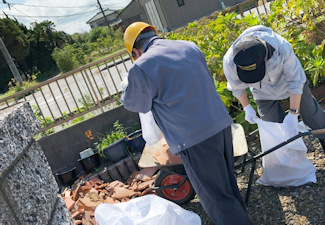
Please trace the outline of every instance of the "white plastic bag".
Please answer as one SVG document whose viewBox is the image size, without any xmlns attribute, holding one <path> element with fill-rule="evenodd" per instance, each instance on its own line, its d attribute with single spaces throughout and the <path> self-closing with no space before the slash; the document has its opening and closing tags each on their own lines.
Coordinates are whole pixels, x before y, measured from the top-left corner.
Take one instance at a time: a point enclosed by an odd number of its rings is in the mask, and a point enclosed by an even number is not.
<svg viewBox="0 0 325 225">
<path fill-rule="evenodd" d="M 268 186 L 280 187 L 299 186 L 311 182 L 316 183 L 316 174 L 315 176 L 316 169 L 312 163 L 306 158 L 307 149 L 301 137 L 292 142 L 270 153 L 262 158 L 263 172 L 262 176 L 257 181 L 257 183 Z M 287 124 L 268 122 L 257 119 L 256 121 L 258 125 L 262 150 L 264 152 L 281 143 L 289 139 L 288 132 L 289 134 Z"/>
<path fill-rule="evenodd" d="M 160 129 L 156 123 L 153 116 L 151 111 L 150 111 L 146 113 L 139 113 L 140 121 L 141 122 L 142 134 L 143 138 L 149 146 L 151 146 L 155 144 L 164 137 Z M 125 75 L 124 73 L 122 80 L 121 85 L 124 91 L 128 85 L 128 73 L 126 73 Z"/>
<path fill-rule="evenodd" d="M 139 113 L 140 121 L 141 122 L 142 134 L 143 138 L 149 146 L 152 146 L 153 145 L 163 138 L 163 134 L 158 126 L 155 121 L 151 111 L 150 111 L 146 113 Z"/>
<path fill-rule="evenodd" d="M 96 222 L 100 225 L 169 225 L 200 225 L 201 221 L 200 217 L 195 213 L 184 209 L 176 204 L 172 202 L 157 196 L 153 195 L 145 195 L 147 196 L 138 197 L 126 202 L 114 204 L 102 203 L 98 205 L 95 211 L 95 218 Z"/>
</svg>

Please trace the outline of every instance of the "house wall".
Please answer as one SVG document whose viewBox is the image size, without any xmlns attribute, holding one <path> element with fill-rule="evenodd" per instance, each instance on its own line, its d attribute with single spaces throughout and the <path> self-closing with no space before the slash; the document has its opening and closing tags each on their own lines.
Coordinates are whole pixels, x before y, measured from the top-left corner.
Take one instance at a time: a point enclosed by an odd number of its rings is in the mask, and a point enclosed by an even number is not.
<svg viewBox="0 0 325 225">
<path fill-rule="evenodd" d="M 219 0 L 184 0 L 184 6 L 178 6 L 177 0 L 133 0 L 123 11 L 120 15 L 123 23 L 126 27 L 132 23 L 137 21 L 141 21 L 149 23 L 154 25 L 164 31 L 168 31 L 173 30 L 186 25 L 190 22 L 200 19 L 201 17 L 209 15 L 214 12 L 219 10 L 220 11 L 223 9 Z M 223 0 L 225 7 L 230 7 L 245 1 L 246 0 Z M 153 15 L 150 16 L 154 12 L 160 18 L 156 25 L 152 19 Z M 158 18 L 156 16 L 155 20 Z M 139 4 L 141 7 L 140 9 Z"/>
<path fill-rule="evenodd" d="M 221 10 L 222 8 L 220 2 L 215 0 L 200 0 L 202 1 L 194 0 L 184 0 L 184 5 L 179 7 L 177 0 L 156 0 L 158 6 L 159 3 L 162 12 L 165 16 L 167 21 L 169 31 L 185 25 L 189 22 L 204 16 L 208 15 L 217 10 Z"/>
<path fill-rule="evenodd" d="M 161 21 L 162 27 L 163 28 L 167 28 L 168 26 L 168 24 L 165 15 L 164 15 L 160 5 L 154 0 L 138 0 L 139 4 L 141 5 L 142 11 L 145 15 L 146 19 L 147 17 L 147 22 L 154 25 L 159 29 L 159 27 L 160 25 L 154 23 L 150 18 L 150 14 L 154 12 L 152 11 L 148 11 L 148 4 L 150 4 L 150 9 L 152 6 L 152 4 L 154 4 L 155 10 L 157 10 L 157 17 L 159 17 L 159 24 Z"/>
<path fill-rule="evenodd" d="M 230 7 L 235 5 L 246 1 L 247 0 L 224 0 L 224 3 L 226 7 Z"/>
<path fill-rule="evenodd" d="M 221 11 L 222 7 L 220 1 L 216 0 L 184 0 L 184 5 L 179 7 L 177 0 L 138 0 L 143 9 L 144 10 L 149 23 L 153 23 L 150 19 L 148 8 L 145 7 L 148 2 L 154 2 L 157 12 L 163 27 L 170 31 L 186 25 L 190 22 L 197 20 L 204 16 L 210 15 L 212 13 L 216 11 Z M 240 3 L 246 0 L 223 0 L 225 7 L 229 7 Z"/>
<path fill-rule="evenodd" d="M 121 19 L 124 26 L 126 27 L 130 25 L 131 23 L 139 21 L 148 22 L 139 5 L 137 2 L 133 0 L 119 15 Z"/>
</svg>

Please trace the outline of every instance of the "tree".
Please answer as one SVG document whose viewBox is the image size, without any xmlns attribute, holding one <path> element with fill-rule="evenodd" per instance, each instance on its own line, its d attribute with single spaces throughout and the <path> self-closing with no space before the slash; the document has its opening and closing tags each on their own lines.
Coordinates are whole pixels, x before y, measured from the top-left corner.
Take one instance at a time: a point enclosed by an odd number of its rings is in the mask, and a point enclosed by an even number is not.
<svg viewBox="0 0 325 225">
<path fill-rule="evenodd" d="M 28 56 L 29 52 L 29 43 L 26 36 L 22 30 L 19 27 L 23 25 L 19 25 L 17 22 L 10 19 L 4 18 L 6 19 L 0 19 L 0 34 L 12 58 L 19 64 L 23 64 L 26 57 Z M 6 66 L 6 62 L 3 57 L 1 53 L 0 62 L 0 69 L 4 69 Z"/>
<path fill-rule="evenodd" d="M 88 42 L 89 34 L 88 32 L 85 32 L 81 33 L 75 33 L 71 35 L 71 36 L 73 42 L 78 44 L 79 45 L 83 44 L 87 42 Z"/>
<path fill-rule="evenodd" d="M 28 31 L 30 43 L 31 43 L 31 52 L 28 58 L 28 66 L 32 69 L 32 73 L 40 72 L 42 74 L 49 74 L 49 71 L 54 71 L 58 69 L 55 62 L 51 55 L 53 51 L 56 47 L 62 48 L 66 43 L 72 43 L 71 36 L 66 33 L 62 31 L 55 31 L 55 24 L 51 21 L 44 21 L 40 23 L 32 23 L 32 30 Z M 43 77 L 44 80 L 47 76 Z"/>
<path fill-rule="evenodd" d="M 63 49 L 55 48 L 52 54 L 52 56 L 55 61 L 61 72 L 67 72 L 74 69 L 78 66 L 78 62 L 74 53 L 75 48 L 71 45 L 66 45 Z"/>
<path fill-rule="evenodd" d="M 26 35 L 21 28 L 24 26 L 13 20 L 7 19 L 0 19 L 0 35 L 4 42 L 9 53 L 16 63 L 18 68 L 24 70 L 25 66 L 25 60 L 29 53 L 29 42 Z M 8 89 L 8 85 L 9 81 L 14 77 L 10 70 L 4 57 L 0 51 L 0 92 L 4 92 Z"/>
<path fill-rule="evenodd" d="M 90 34 L 89 35 L 89 40 L 91 43 L 98 42 L 96 41 L 100 38 L 104 38 L 103 39 L 107 37 L 109 33 L 109 31 L 107 27 L 98 27 L 96 28 L 91 30 Z"/>
</svg>

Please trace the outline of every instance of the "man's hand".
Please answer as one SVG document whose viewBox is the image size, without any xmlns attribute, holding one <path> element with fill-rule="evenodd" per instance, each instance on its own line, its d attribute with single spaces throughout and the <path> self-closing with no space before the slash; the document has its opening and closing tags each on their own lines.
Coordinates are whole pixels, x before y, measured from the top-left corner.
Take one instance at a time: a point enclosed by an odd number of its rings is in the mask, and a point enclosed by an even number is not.
<svg viewBox="0 0 325 225">
<path fill-rule="evenodd" d="M 283 124 L 287 124 L 289 132 L 289 136 L 290 138 L 298 134 L 298 114 L 294 114 L 289 112 L 285 118 L 284 119 Z"/>
<path fill-rule="evenodd" d="M 128 87 L 128 73 L 124 74 L 126 75 L 123 75 L 121 83 L 121 86 L 123 90 L 126 89 L 127 85 Z"/>
<path fill-rule="evenodd" d="M 249 122 L 250 124 L 254 124 L 256 123 L 255 120 L 257 119 L 256 112 L 250 104 L 248 105 L 244 108 L 245 114 L 245 120 Z"/>
</svg>

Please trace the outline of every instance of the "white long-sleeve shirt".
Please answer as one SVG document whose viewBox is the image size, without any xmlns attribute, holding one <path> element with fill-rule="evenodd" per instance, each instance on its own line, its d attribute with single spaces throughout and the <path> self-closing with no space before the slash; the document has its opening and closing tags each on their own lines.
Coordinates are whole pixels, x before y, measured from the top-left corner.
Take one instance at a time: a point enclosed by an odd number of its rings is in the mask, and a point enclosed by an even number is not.
<svg viewBox="0 0 325 225">
<path fill-rule="evenodd" d="M 302 67 L 292 48 L 291 44 L 285 39 L 276 33 L 271 29 L 261 25 L 259 25 L 247 29 L 240 35 L 228 50 L 223 59 L 223 68 L 227 81 L 227 89 L 231 91 L 236 98 L 239 98 L 246 88 L 250 88 L 251 91 L 255 100 L 280 100 L 288 98 L 290 92 L 294 94 L 302 94 L 303 86 L 306 80 L 306 76 Z M 248 35 L 257 36 L 272 46 L 275 50 L 271 58 L 265 62 L 266 68 L 265 77 L 259 82 L 250 84 L 242 82 L 239 78 L 237 74 L 236 66 L 233 61 L 233 46 L 241 39 Z"/>
</svg>

